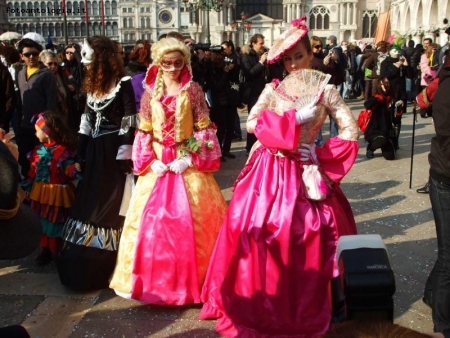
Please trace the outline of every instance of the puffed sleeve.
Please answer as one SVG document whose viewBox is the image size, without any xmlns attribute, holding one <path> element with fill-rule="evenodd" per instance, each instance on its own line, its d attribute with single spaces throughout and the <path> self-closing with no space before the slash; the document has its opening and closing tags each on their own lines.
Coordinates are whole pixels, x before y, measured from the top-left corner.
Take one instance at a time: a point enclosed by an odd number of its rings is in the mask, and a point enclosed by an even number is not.
<svg viewBox="0 0 450 338">
<path fill-rule="evenodd" d="M 123 122 L 128 120 L 136 115 L 136 108 L 134 91 L 132 85 L 130 77 L 124 77 L 121 82 L 121 88 L 119 93 L 121 101 L 121 109 L 123 109 L 123 114 L 122 121 L 121 125 L 123 126 Z M 132 147 L 134 138 L 135 126 L 130 124 L 126 132 L 122 127 L 120 134 L 120 144 L 117 155 L 116 160 L 127 160 L 131 159 L 132 155 Z"/>
<path fill-rule="evenodd" d="M 296 125 L 296 110 L 292 109 L 285 112 L 281 115 L 279 115 L 272 111 L 267 109 L 270 96 L 274 89 L 274 83 L 270 84 L 267 84 L 254 107 L 251 109 L 247 123 L 247 131 L 250 133 L 254 133 L 258 139 L 265 147 L 292 150 L 296 149 L 299 142 L 301 127 L 301 125 Z"/>
<path fill-rule="evenodd" d="M 151 112 L 151 108 L 150 103 L 151 97 L 148 92 L 144 92 L 141 101 L 140 122 L 134 140 L 132 151 L 132 155 L 134 174 L 137 175 L 146 175 L 150 170 L 150 165 L 156 158 L 152 145 L 152 135 Z"/>
<path fill-rule="evenodd" d="M 331 117 L 335 120 L 339 127 L 339 135 L 328 139 L 322 148 L 318 147 L 316 149 L 317 156 L 321 167 L 326 174 L 335 182 L 339 183 L 342 179 L 349 171 L 355 162 L 359 148 L 358 139 L 359 133 L 356 121 L 353 114 L 335 88 L 328 88 L 321 103 L 326 107 Z"/>
<path fill-rule="evenodd" d="M 219 170 L 220 166 L 220 159 L 221 153 L 219 144 L 214 127 L 209 118 L 209 110 L 206 103 L 202 89 L 197 83 L 193 82 L 188 89 L 188 93 L 193 111 L 194 121 L 194 138 L 199 141 L 201 141 L 198 151 L 192 153 L 192 162 L 199 171 L 210 172 Z"/>
</svg>

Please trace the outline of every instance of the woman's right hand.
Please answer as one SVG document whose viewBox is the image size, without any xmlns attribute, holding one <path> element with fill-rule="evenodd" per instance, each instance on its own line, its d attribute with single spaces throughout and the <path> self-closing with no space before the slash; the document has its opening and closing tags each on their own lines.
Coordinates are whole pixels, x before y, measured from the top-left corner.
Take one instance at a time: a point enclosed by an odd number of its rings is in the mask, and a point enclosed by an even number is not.
<svg viewBox="0 0 450 338">
<path fill-rule="evenodd" d="M 169 169 L 169 167 L 159 160 L 154 160 L 150 167 L 153 172 L 159 177 L 163 176 Z"/>
</svg>

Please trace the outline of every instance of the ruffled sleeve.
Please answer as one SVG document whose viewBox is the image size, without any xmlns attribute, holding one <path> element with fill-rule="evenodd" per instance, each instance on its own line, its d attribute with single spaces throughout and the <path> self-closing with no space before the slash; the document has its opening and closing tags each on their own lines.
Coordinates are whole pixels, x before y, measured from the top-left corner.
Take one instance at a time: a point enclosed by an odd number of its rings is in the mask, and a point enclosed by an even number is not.
<svg viewBox="0 0 450 338">
<path fill-rule="evenodd" d="M 199 141 L 201 141 L 198 151 L 192 153 L 192 162 L 199 171 L 210 172 L 219 170 L 220 166 L 220 159 L 221 153 L 219 144 L 214 127 L 209 118 L 209 110 L 206 103 L 202 89 L 197 83 L 193 82 L 188 89 L 188 93 L 192 108 L 194 117 L 194 138 Z"/>
<path fill-rule="evenodd" d="M 355 118 L 353 114 L 335 88 L 328 88 L 321 103 L 326 107 L 330 114 L 339 126 L 339 135 L 327 140 L 322 148 L 317 147 L 316 151 L 320 165 L 324 172 L 335 182 L 339 183 L 342 179 L 349 171 L 353 165 L 356 159 L 359 147 L 358 141 L 359 133 Z"/>
<path fill-rule="evenodd" d="M 134 92 L 132 86 L 130 77 L 124 77 L 121 81 L 122 83 L 120 91 L 121 99 L 121 104 L 123 108 L 123 119 L 128 120 L 132 116 L 136 114 L 136 108 Z M 134 132 L 135 130 L 133 126 L 129 126 L 128 130 L 123 133 L 119 133 L 121 145 L 119 146 L 118 153 L 116 157 L 117 160 L 122 160 L 131 159 L 132 155 L 132 147 L 134 139 Z"/>
<path fill-rule="evenodd" d="M 150 165 L 156 158 L 156 156 L 152 146 L 152 126 L 150 118 L 151 116 L 151 111 L 150 102 L 151 98 L 149 92 L 144 92 L 141 102 L 140 122 L 135 137 L 132 150 L 132 157 L 135 175 L 146 175 L 150 170 Z"/>
</svg>

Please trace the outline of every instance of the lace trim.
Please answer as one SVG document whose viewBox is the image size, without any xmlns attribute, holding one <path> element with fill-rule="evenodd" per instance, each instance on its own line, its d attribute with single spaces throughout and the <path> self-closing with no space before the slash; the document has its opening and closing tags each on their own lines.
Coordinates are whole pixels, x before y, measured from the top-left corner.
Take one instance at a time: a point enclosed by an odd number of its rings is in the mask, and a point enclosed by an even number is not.
<svg viewBox="0 0 450 338">
<path fill-rule="evenodd" d="M 63 230 L 62 237 L 64 240 L 72 243 L 78 245 L 112 251 L 117 251 L 122 230 L 123 229 L 107 229 L 93 226 L 92 224 L 83 222 L 75 219 L 69 218 L 66 222 Z"/>
<path fill-rule="evenodd" d="M 140 122 L 140 118 L 138 113 L 132 115 L 124 116 L 121 121 L 121 125 L 119 133 L 119 135 L 123 135 L 127 133 L 131 127 L 132 128 L 139 129 Z"/>
<path fill-rule="evenodd" d="M 88 105 L 94 103 L 102 103 L 107 100 L 114 98 L 120 89 L 121 88 L 121 84 L 123 81 L 127 81 L 131 79 L 131 77 L 130 76 L 126 76 L 120 79 L 120 80 L 114 89 L 107 95 L 103 97 L 98 97 L 100 98 L 95 97 L 90 93 L 87 94 L 87 99 Z M 107 106 L 102 107 L 103 108 Z"/>
</svg>

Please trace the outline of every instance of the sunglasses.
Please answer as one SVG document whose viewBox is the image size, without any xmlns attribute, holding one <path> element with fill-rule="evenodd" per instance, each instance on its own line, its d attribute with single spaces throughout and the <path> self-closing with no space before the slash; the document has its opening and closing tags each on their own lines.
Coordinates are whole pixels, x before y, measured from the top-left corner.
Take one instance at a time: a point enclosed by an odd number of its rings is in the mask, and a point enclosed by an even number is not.
<svg viewBox="0 0 450 338">
<path fill-rule="evenodd" d="M 73 55 L 75 53 L 71 52 L 70 53 L 69 51 L 65 53 L 68 54 Z"/>
<path fill-rule="evenodd" d="M 23 53 L 22 55 L 28 58 L 31 56 L 36 57 L 39 55 L 39 52 L 25 52 L 27 53 Z"/>
<path fill-rule="evenodd" d="M 53 65 L 57 66 L 59 64 L 56 62 L 49 62 L 48 61 L 47 66 L 52 66 Z"/>
<path fill-rule="evenodd" d="M 319 49 L 317 48 L 322 48 L 322 45 L 315 45 L 314 48 Z"/>
<path fill-rule="evenodd" d="M 177 71 L 183 69 L 184 65 L 184 59 L 182 58 L 178 58 L 176 59 L 163 59 L 160 64 L 161 68 L 164 70 L 169 71 L 173 71 L 173 70 Z"/>
</svg>

